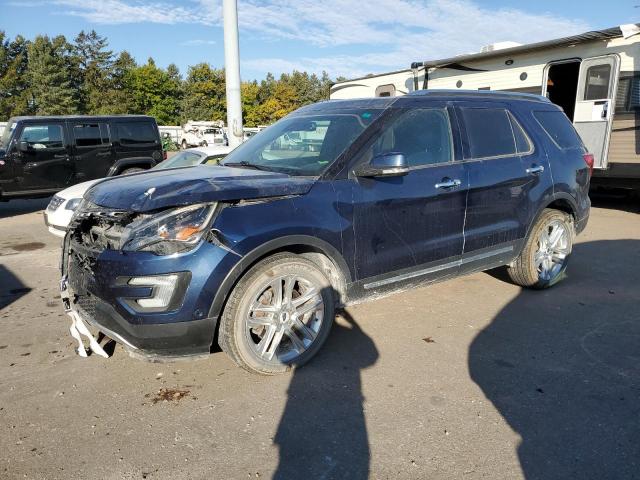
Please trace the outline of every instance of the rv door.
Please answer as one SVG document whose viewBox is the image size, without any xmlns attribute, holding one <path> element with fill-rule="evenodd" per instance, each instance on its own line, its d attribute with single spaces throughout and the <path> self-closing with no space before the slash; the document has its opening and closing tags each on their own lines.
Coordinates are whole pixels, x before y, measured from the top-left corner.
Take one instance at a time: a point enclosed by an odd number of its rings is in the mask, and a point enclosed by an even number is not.
<svg viewBox="0 0 640 480">
<path fill-rule="evenodd" d="M 612 54 L 598 57 L 589 58 L 582 61 L 578 83 L 577 98 L 574 119 L 574 125 L 584 142 L 587 148 L 595 157 L 595 168 L 607 168 L 607 160 L 609 143 L 615 107 L 615 95 L 617 88 L 620 64 L 618 55 Z"/>
</svg>

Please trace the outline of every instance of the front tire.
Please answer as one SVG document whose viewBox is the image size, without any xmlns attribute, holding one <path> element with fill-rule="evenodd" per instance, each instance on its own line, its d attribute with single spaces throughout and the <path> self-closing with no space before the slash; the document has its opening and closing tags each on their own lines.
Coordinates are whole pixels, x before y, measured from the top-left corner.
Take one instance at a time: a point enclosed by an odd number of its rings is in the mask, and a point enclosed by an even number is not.
<svg viewBox="0 0 640 480">
<path fill-rule="evenodd" d="M 561 281 L 564 275 L 572 249 L 574 236 L 574 228 L 571 216 L 561 211 L 550 209 L 545 209 L 531 231 L 522 252 L 507 270 L 509 276 L 513 282 L 520 286 L 538 289 L 542 289 L 550 287 Z"/>
<path fill-rule="evenodd" d="M 277 254 L 258 263 L 242 277 L 230 295 L 220 321 L 219 342 L 221 347 L 237 365 L 251 372 L 266 375 L 272 375 L 286 372 L 292 367 L 297 367 L 306 363 L 317 353 L 328 336 L 335 314 L 335 303 L 333 290 L 328 279 L 315 263 L 294 254 Z"/>
</svg>

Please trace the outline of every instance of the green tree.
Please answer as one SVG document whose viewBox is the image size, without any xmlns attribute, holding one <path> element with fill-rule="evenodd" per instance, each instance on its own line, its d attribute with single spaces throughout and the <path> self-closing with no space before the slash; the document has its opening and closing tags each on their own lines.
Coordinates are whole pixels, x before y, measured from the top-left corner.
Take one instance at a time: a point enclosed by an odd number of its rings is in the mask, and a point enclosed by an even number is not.
<svg viewBox="0 0 640 480">
<path fill-rule="evenodd" d="M 88 113 L 97 113 L 105 110 L 105 101 L 109 98 L 104 94 L 110 87 L 110 79 L 113 67 L 113 51 L 107 50 L 108 44 L 107 39 L 98 35 L 94 29 L 87 33 L 81 31 L 75 39 L 73 50 L 75 65 L 77 72 L 77 85 L 79 92 L 79 100 L 81 111 Z"/>
<path fill-rule="evenodd" d="M 26 72 L 28 63 L 27 51 L 28 43 L 22 36 L 18 35 L 13 41 L 9 41 L 6 37 L 5 32 L 0 31 L 0 119 L 5 120 L 14 115 L 23 115 L 31 113 L 29 105 L 29 101 L 31 97 Z"/>
<path fill-rule="evenodd" d="M 130 73 L 130 86 L 133 102 L 136 112 L 154 116 L 159 124 L 172 124 L 177 122 L 179 114 L 178 102 L 176 98 L 179 94 L 179 87 L 166 71 L 156 66 L 152 58 L 149 58 L 147 64 L 133 68 Z"/>
<path fill-rule="evenodd" d="M 127 114 L 138 113 L 135 104 L 132 94 L 131 82 L 132 72 L 137 66 L 135 61 L 127 51 L 122 51 L 113 62 L 110 75 L 107 79 L 107 88 L 103 93 L 101 102 L 99 107 L 93 110 L 92 114 Z"/>
<path fill-rule="evenodd" d="M 64 36 L 58 36 L 52 39 L 47 36 L 38 36 L 28 47 L 28 56 L 27 77 L 29 81 L 32 95 L 32 110 L 39 115 L 49 115 L 70 114 L 78 112 L 78 106 L 69 71 L 71 46 L 66 40 Z"/>
<path fill-rule="evenodd" d="M 201 63 L 189 68 L 186 80 L 184 86 L 184 98 L 181 105 L 181 117 L 182 123 L 191 120 L 226 120 L 226 108 L 225 73 L 223 69 L 218 69 L 212 68 L 208 63 Z"/>
</svg>

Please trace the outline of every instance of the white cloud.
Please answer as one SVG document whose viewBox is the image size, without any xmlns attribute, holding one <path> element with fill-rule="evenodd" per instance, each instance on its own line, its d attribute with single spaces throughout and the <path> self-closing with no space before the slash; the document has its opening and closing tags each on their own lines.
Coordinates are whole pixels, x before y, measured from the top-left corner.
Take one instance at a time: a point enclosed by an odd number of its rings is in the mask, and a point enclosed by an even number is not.
<svg viewBox="0 0 640 480">
<path fill-rule="evenodd" d="M 407 67 L 412 61 L 445 57 L 467 52 L 479 51 L 481 46 L 493 42 L 510 40 L 524 43 L 566 36 L 588 30 L 588 25 L 584 21 L 559 17 L 544 13 L 531 13 L 516 8 L 488 9 L 471 0 L 239 0 L 239 18 L 241 34 L 249 34 L 277 46 L 279 40 L 292 40 L 309 48 L 309 55 L 294 60 L 286 53 L 268 58 L 247 58 L 242 65 L 256 72 L 271 72 L 289 71 L 294 68 L 317 72 L 325 70 L 332 76 L 342 75 L 351 76 Z M 221 25 L 221 0 L 184 0 L 180 3 L 170 0 L 52 0 L 61 8 L 59 13 L 83 17 L 91 22 L 101 24 L 138 23 Z M 365 55 L 351 55 L 352 47 L 367 51 Z"/>
<path fill-rule="evenodd" d="M 181 42 L 180 45 L 185 46 L 200 46 L 215 45 L 217 42 L 213 40 L 195 39 L 191 40 L 189 40 Z"/>
</svg>

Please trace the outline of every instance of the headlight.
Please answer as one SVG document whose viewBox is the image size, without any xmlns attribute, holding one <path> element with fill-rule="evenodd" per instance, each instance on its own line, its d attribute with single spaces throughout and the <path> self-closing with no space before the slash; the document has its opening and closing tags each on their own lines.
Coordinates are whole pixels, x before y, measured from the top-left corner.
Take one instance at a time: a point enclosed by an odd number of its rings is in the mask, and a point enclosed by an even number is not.
<svg viewBox="0 0 640 480">
<path fill-rule="evenodd" d="M 123 232 L 122 249 L 130 251 L 152 251 L 159 254 L 169 254 L 188 250 L 200 241 L 210 225 L 216 204 L 198 204 L 196 205 L 165 211 L 143 218 L 128 225 Z"/>
<path fill-rule="evenodd" d="M 75 211 L 81 202 L 83 198 L 75 198 L 71 199 L 66 203 L 65 208 L 66 210 Z"/>
</svg>

